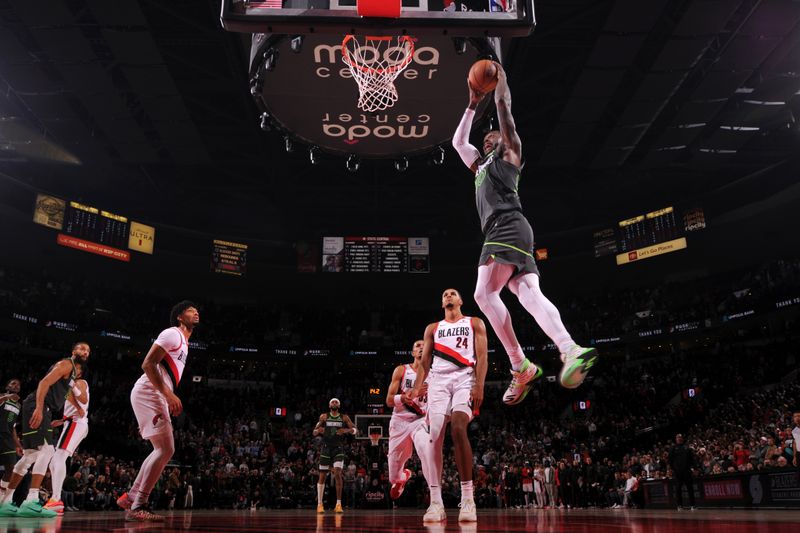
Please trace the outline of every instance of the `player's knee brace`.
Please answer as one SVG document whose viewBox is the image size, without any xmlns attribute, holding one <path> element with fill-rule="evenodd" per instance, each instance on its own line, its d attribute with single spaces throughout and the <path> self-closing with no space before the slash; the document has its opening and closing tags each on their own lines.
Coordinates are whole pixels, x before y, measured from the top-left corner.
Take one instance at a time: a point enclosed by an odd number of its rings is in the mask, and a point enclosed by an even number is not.
<svg viewBox="0 0 800 533">
<path fill-rule="evenodd" d="M 14 473 L 20 476 L 25 476 L 30 468 L 35 462 L 39 453 L 39 450 L 25 450 L 23 456 L 18 460 L 13 469 Z"/>
<path fill-rule="evenodd" d="M 41 446 L 38 452 L 36 460 L 33 467 L 32 473 L 35 475 L 45 475 L 51 460 L 55 452 L 55 449 L 53 445 L 48 444 Z"/>
</svg>

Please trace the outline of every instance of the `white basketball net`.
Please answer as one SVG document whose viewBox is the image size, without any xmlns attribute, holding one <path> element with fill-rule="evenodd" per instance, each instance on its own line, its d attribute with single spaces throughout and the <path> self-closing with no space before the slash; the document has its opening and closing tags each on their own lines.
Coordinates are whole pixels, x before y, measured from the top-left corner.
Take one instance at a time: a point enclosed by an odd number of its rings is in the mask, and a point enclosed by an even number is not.
<svg viewBox="0 0 800 533">
<path fill-rule="evenodd" d="M 364 36 L 346 35 L 342 43 L 342 56 L 359 88 L 358 107 L 364 111 L 371 112 L 384 110 L 394 105 L 398 98 L 397 90 L 393 82 L 413 59 L 414 45 L 412 38 L 408 36 L 391 37 L 385 36 Z"/>
</svg>

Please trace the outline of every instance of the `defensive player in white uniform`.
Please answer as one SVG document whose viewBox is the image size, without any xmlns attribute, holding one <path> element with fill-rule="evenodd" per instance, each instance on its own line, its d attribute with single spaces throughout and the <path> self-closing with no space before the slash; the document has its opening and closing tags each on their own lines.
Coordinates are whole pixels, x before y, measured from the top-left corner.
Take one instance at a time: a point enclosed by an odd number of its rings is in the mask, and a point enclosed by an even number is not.
<svg viewBox="0 0 800 533">
<path fill-rule="evenodd" d="M 66 460 L 73 455 L 79 445 L 88 435 L 89 389 L 88 383 L 83 378 L 83 369 L 81 365 L 78 370 L 75 386 L 65 402 L 62 420 L 55 421 L 51 424 L 53 427 L 62 426 L 61 433 L 57 442 L 55 452 L 49 466 L 52 479 L 52 495 L 44 507 L 62 514 L 65 506 L 61 500 L 61 494 L 67 471 Z"/>
<path fill-rule="evenodd" d="M 412 347 L 413 363 L 400 365 L 395 368 L 392 377 L 392 381 L 387 392 L 386 405 L 393 408 L 389 426 L 389 449 L 388 454 L 389 480 L 391 484 L 390 495 L 392 499 L 397 499 L 402 495 L 405 486 L 412 473 L 404 466 L 413 453 L 413 434 L 425 424 L 425 413 L 427 401 L 427 387 L 423 386 L 421 392 L 422 396 L 412 400 L 409 396 L 415 385 L 417 374 L 420 368 L 424 344 L 424 340 L 417 340 Z"/>
<path fill-rule="evenodd" d="M 199 311 L 191 301 L 182 301 L 173 307 L 170 314 L 171 327 L 161 332 L 150 349 L 142 365 L 144 373 L 135 384 L 131 393 L 131 404 L 136 417 L 141 437 L 150 441 L 154 449 L 143 463 L 129 493 L 123 494 L 116 502 L 121 507 L 127 509 L 126 521 L 162 521 L 164 517 L 149 512 L 146 508 L 150 493 L 175 451 L 173 428 L 170 416 L 179 416 L 183 409 L 181 401 L 175 392 L 182 378 L 188 355 L 188 342 L 193 330 L 199 323 Z"/>
<path fill-rule="evenodd" d="M 451 288 L 444 291 L 441 302 L 445 315 L 443 321 L 430 324 L 425 330 L 422 363 L 411 398 L 421 397 L 423 385 L 428 378 L 428 390 L 427 431 L 418 431 L 414 436 L 414 443 L 423 465 L 423 471 L 430 488 L 431 504 L 423 518 L 423 522 L 440 522 L 446 519 L 441 493 L 442 447 L 442 435 L 449 416 L 455 452 L 455 458 L 461 482 L 461 508 L 458 521 L 469 522 L 477 521 L 472 482 L 473 456 L 467 433 L 468 424 L 478 413 L 483 400 L 485 378 L 487 370 L 487 338 L 485 325 L 481 319 L 474 317 L 466 317 L 461 313 L 462 299 L 457 290 Z"/>
</svg>

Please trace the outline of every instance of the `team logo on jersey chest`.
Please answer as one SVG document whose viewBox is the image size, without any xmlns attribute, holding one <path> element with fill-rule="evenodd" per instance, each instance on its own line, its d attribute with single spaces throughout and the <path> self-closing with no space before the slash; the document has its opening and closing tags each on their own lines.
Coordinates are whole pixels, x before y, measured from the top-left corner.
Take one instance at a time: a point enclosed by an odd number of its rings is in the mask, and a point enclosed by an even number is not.
<svg viewBox="0 0 800 533">
<path fill-rule="evenodd" d="M 447 337 L 456 337 L 461 336 L 461 337 L 470 335 L 470 327 L 461 326 L 460 327 L 442 328 L 437 330 L 437 336 L 439 339 Z"/>
</svg>

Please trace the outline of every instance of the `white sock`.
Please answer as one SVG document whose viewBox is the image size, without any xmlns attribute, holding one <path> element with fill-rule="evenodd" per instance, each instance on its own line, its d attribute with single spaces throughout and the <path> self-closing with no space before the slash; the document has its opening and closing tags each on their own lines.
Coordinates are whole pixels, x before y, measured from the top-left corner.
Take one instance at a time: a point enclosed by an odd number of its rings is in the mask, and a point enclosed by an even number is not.
<svg viewBox="0 0 800 533">
<path fill-rule="evenodd" d="M 341 506 L 341 500 L 337 499 L 337 506 Z"/>
<path fill-rule="evenodd" d="M 323 501 L 324 489 L 324 484 L 317 484 L 317 495 L 318 505 L 322 505 Z"/>
<path fill-rule="evenodd" d="M 12 501 L 15 490 L 8 488 L 7 488 L 2 498 L 2 504 L 4 504 L 8 503 Z"/>
<path fill-rule="evenodd" d="M 39 488 L 30 488 L 29 491 L 25 501 L 27 502 L 30 501 L 39 501 Z"/>
<path fill-rule="evenodd" d="M 473 500 L 473 480 L 463 481 L 460 483 L 461 487 L 461 501 L 464 502 L 469 500 Z"/>
<path fill-rule="evenodd" d="M 525 360 L 525 356 L 521 347 L 518 345 L 507 352 L 511 365 L 511 369 L 516 372 L 518 372 Z"/>
<path fill-rule="evenodd" d="M 436 503 L 443 504 L 441 486 L 429 486 L 430 492 L 430 498 L 431 504 Z"/>
</svg>

